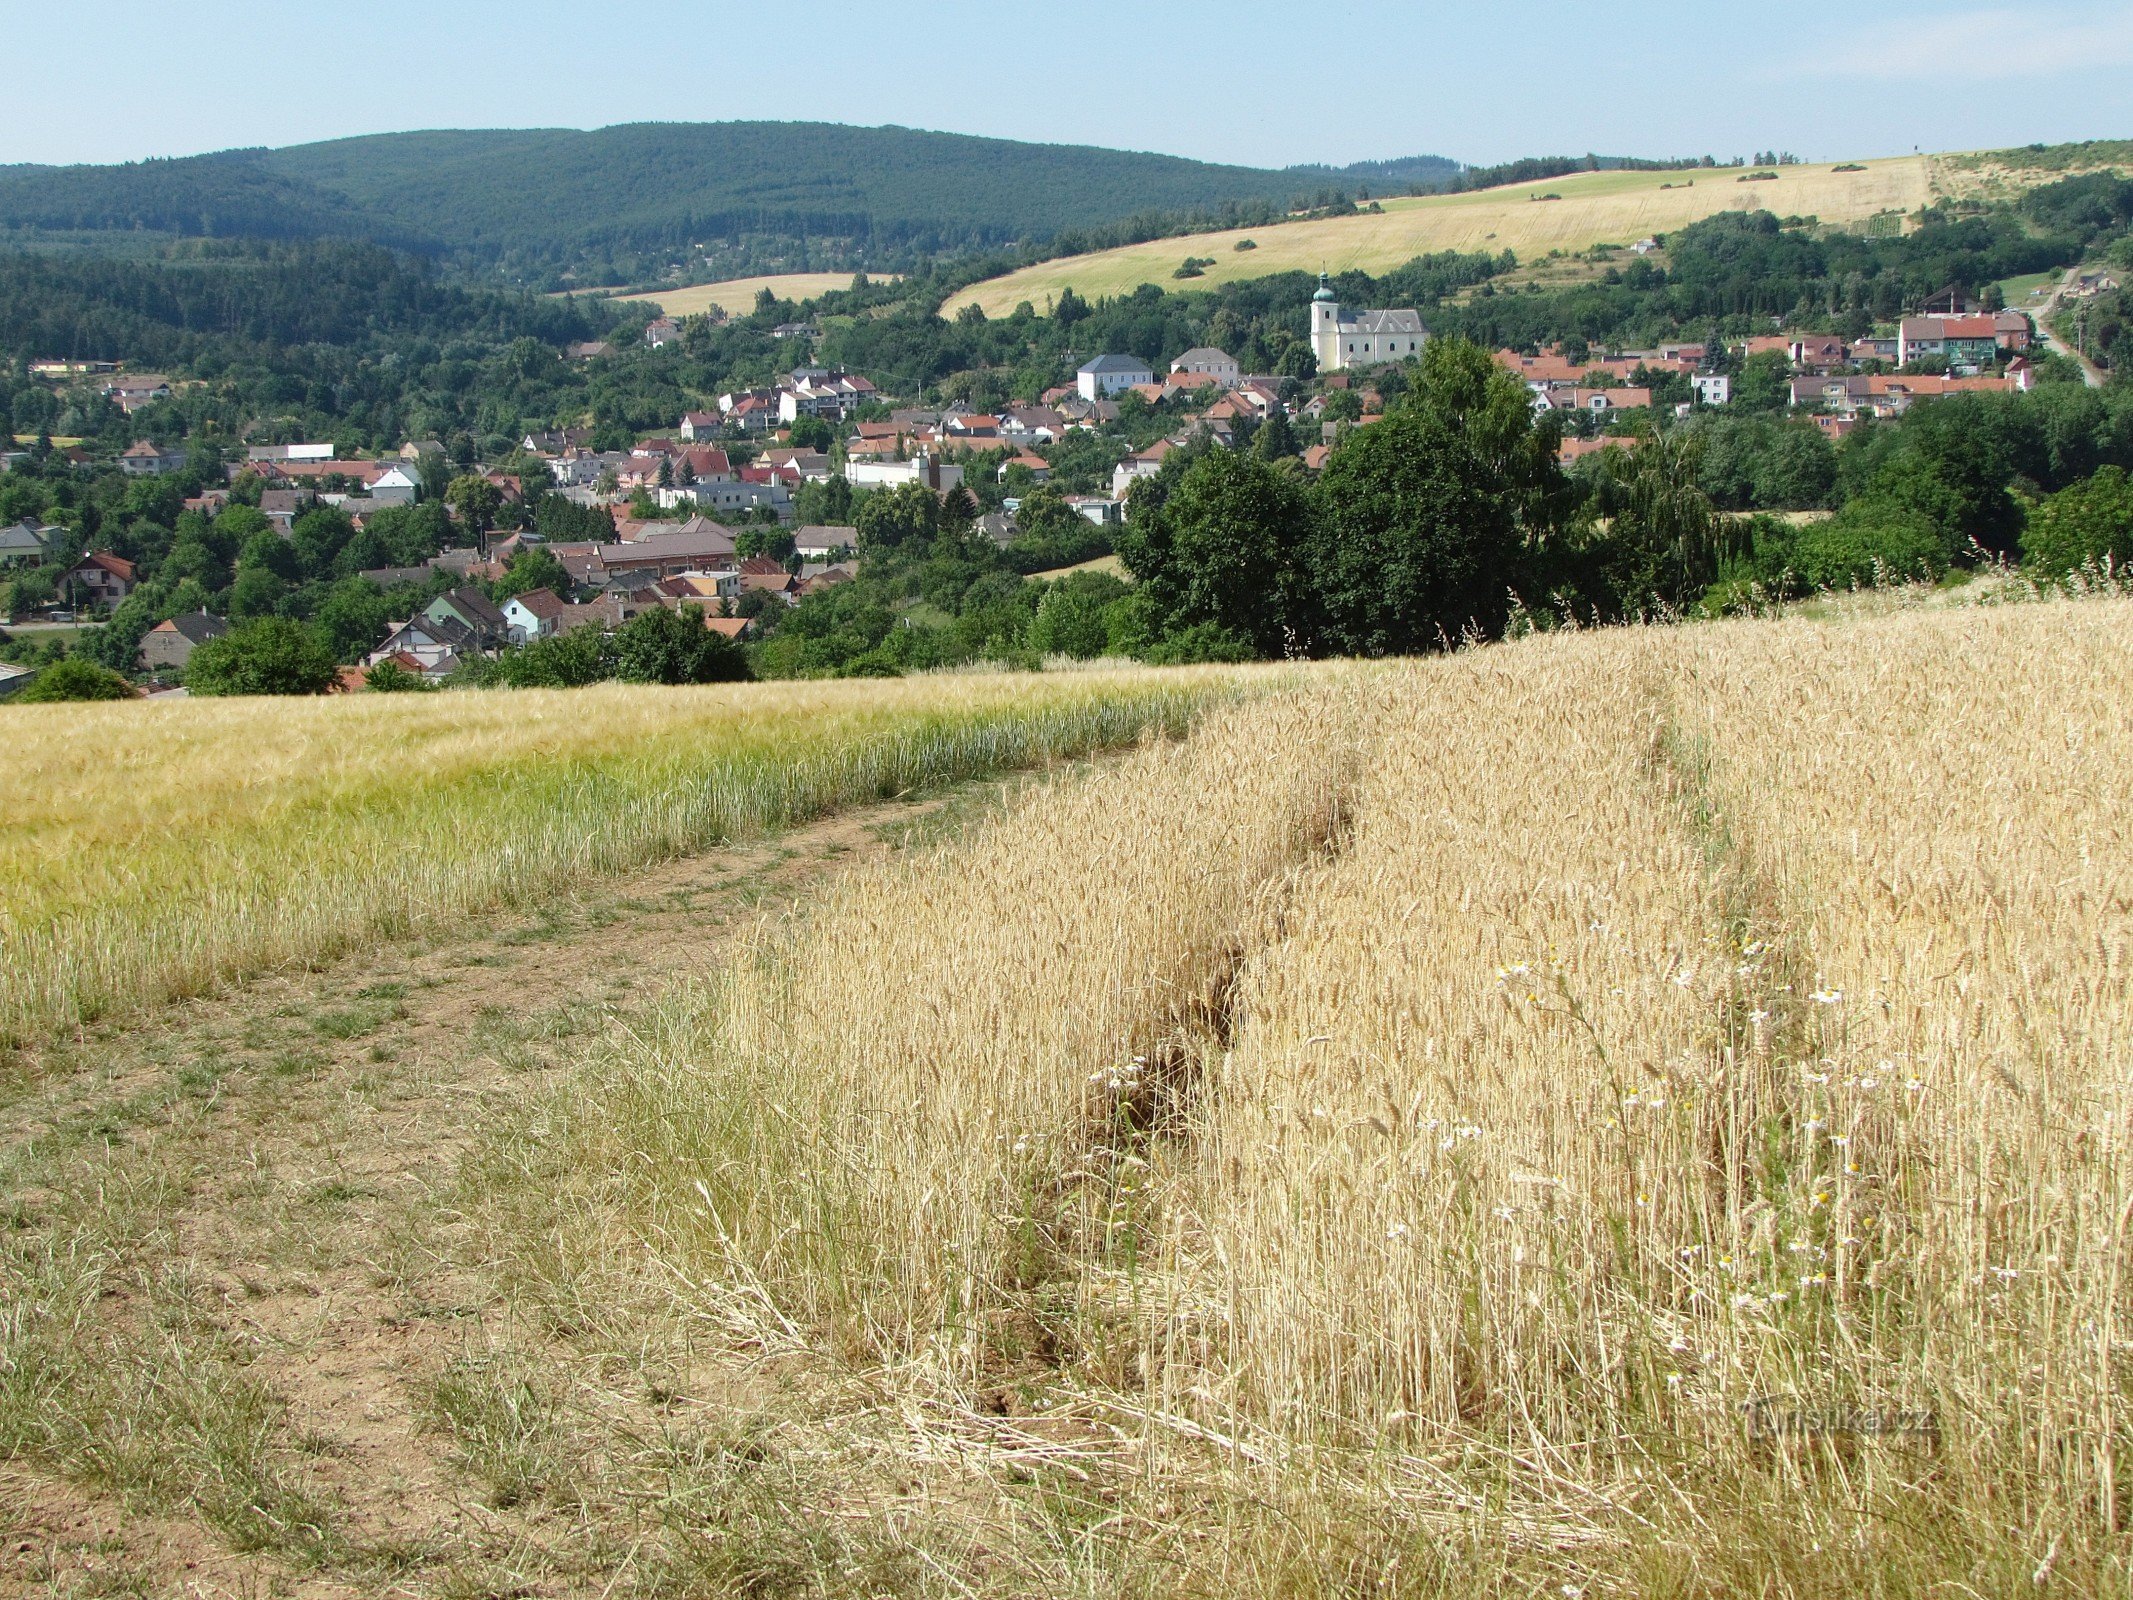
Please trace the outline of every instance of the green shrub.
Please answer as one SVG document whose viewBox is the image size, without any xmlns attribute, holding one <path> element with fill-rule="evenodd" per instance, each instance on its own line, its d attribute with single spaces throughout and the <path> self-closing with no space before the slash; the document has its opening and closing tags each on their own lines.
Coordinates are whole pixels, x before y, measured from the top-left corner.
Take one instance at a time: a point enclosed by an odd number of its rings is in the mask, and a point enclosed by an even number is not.
<svg viewBox="0 0 2133 1600">
<path fill-rule="evenodd" d="M 1833 518 L 1801 530 L 1793 548 L 1799 574 L 1806 583 L 1819 587 L 1842 588 L 1941 576 L 1949 566 L 1947 539 L 1940 526 L 1922 511 L 1872 498 L 1855 502 Z"/>
<path fill-rule="evenodd" d="M 319 634 L 304 625 L 284 618 L 267 616 L 199 646 L 186 664 L 186 685 L 193 694 L 211 696 L 266 695 L 310 695 L 324 693 L 337 679 L 338 666 L 331 648 Z"/>
<path fill-rule="evenodd" d="M 2133 562 L 2133 479 L 2120 467 L 2106 466 L 2090 479 L 2054 494 L 2031 513 L 2021 541 L 2027 566 L 2057 577 L 2107 562 L 2120 567 Z"/>
<path fill-rule="evenodd" d="M 16 704 L 49 703 L 76 701 L 106 701 L 130 698 L 134 692 L 128 681 L 117 673 L 79 657 L 69 657 L 46 668 L 13 697 Z"/>
</svg>

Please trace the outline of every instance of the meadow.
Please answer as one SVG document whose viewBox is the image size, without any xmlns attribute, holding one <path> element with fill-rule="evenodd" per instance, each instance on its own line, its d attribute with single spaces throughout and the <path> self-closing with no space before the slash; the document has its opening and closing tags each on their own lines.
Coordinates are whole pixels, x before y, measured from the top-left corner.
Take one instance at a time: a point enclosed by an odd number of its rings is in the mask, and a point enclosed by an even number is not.
<svg viewBox="0 0 2133 1600">
<path fill-rule="evenodd" d="M 744 1348 L 813 1352 L 869 1374 L 907 1424 L 927 1409 L 999 1439 L 976 1543 L 1021 1541 L 1024 1585 L 1196 1594 L 1401 1593 L 1903 1594 L 2121 1589 L 2128 1577 L 2127 1045 L 2133 1034 L 2133 723 L 2133 604 L 2111 600 L 1558 636 L 1326 680 L 1209 713 L 1192 735 L 1048 792 L 932 855 L 854 872 L 832 894 L 765 925 L 741 959 L 609 1045 L 546 1117 L 556 1162 L 602 1177 L 563 1206 L 596 1236 L 584 1259 L 654 1256 L 687 1306 Z M 1026 1516 L 1017 1478 L 1040 1456 L 1102 1508 L 1075 1539 Z"/>
<path fill-rule="evenodd" d="M 1129 294 L 1144 282 L 1172 288 L 1174 271 L 1186 257 L 1213 258 L 1194 288 L 1288 272 L 1385 271 L 1432 252 L 1514 252 L 1525 265 L 1556 251 L 1572 254 L 1600 245 L 1624 246 L 1728 210 L 1762 210 L 1855 225 L 1880 214 L 1913 212 L 1943 196 L 1962 198 L 2012 193 L 2010 176 L 1989 165 L 1963 165 L 1941 157 L 1914 155 L 1862 161 L 1855 172 L 1821 164 L 1778 168 L 1776 181 L 1746 183 L 1730 168 L 1586 173 L 1471 193 L 1382 199 L 1383 212 L 1167 239 L 1050 261 L 977 285 L 948 301 L 944 316 L 975 303 L 990 316 L 1006 316 L 1026 300 L 1043 313 L 1067 286 L 1089 299 Z"/>
<path fill-rule="evenodd" d="M 818 815 L 844 803 L 1082 752 L 1183 726 L 1198 704 L 1246 677 L 1121 671 L 1061 676 L 662 691 L 613 686 L 566 693 L 0 708 L 11 773 L 0 859 L 0 1040 L 21 1041 L 101 1015 L 199 993 L 279 964 L 315 962 L 592 879 Z"/>
</svg>

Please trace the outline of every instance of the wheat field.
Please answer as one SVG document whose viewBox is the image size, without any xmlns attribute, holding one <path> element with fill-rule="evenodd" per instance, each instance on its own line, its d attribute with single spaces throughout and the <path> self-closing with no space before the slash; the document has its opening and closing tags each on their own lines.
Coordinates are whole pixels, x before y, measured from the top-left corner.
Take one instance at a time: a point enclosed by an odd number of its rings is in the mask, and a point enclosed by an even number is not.
<svg viewBox="0 0 2133 1600">
<path fill-rule="evenodd" d="M 1199 705 L 1267 678 L 1263 671 L 1115 672 L 677 689 L 606 686 L 581 691 L 0 708 L 11 773 L 0 855 L 0 1041 L 22 1040 L 118 1010 L 138 1010 L 285 963 L 311 963 L 595 878 L 819 814 L 838 805 L 1182 729 Z"/>
<path fill-rule="evenodd" d="M 1128 1592 L 1860 1594 L 2104 1592 L 2128 1581 L 2128 1061 L 2133 943 L 2133 604 L 2097 600 L 1540 637 L 1444 659 L 1323 675 L 1206 716 L 1188 739 L 1041 795 L 931 857 L 856 872 L 833 896 L 763 928 L 749 957 L 596 1054 L 570 1104 L 580 1161 L 627 1195 L 625 1254 L 650 1253 L 742 1347 L 804 1351 L 872 1373 L 891 1415 L 1004 1416 L 1020 1438 L 1101 1438 Z"/>
</svg>

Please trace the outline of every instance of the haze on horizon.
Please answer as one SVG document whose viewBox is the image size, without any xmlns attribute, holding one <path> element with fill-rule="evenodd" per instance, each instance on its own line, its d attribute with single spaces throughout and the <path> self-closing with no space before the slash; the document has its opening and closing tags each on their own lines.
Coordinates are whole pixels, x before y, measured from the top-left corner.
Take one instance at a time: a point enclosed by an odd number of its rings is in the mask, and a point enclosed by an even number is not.
<svg viewBox="0 0 2133 1600">
<path fill-rule="evenodd" d="M 2111 0 L 2037 0 L 2028 6 L 1895 0 L 1850 12 L 1795 12 L 1774 28 L 1770 13 L 1691 0 L 1630 0 L 1605 11 L 1563 0 L 1510 0 L 1489 9 L 1391 0 L 1328 0 L 1310 12 L 1257 0 L 1173 0 L 1160 7 L 1096 0 L 1075 13 L 1009 13 L 975 0 L 920 0 L 899 17 L 841 0 L 795 13 L 720 0 L 679 0 L 655 15 L 613 22 L 558 0 L 476 0 L 449 9 L 397 0 L 335 6 L 315 0 L 197 0 L 183 20 L 152 24 L 153 49 L 87 52 L 83 43 L 141 29 L 137 8 L 103 0 L 63 8 L 0 0 L 15 102 L 0 162 L 114 162 L 422 128 L 585 127 L 644 121 L 794 120 L 873 124 L 1151 151 L 1252 166 L 1331 165 L 1428 153 L 1481 164 L 1533 154 L 1731 155 L 1781 148 L 1811 159 L 2129 136 L 2133 11 Z"/>
</svg>

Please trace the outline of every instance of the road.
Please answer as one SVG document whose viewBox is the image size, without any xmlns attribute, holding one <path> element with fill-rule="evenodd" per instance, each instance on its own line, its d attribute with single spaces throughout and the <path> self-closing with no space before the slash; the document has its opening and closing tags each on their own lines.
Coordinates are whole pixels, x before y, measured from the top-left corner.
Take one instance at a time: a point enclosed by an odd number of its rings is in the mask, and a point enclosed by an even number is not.
<svg viewBox="0 0 2133 1600">
<path fill-rule="evenodd" d="M 2067 292 L 2084 269 L 2078 265 L 2066 273 L 2059 284 L 2036 313 L 2036 320 L 2040 330 L 2048 336 L 2052 349 L 2073 361 L 2079 366 L 2089 387 L 2099 389 L 2104 387 L 2107 381 L 2106 374 L 2057 333 L 2050 320 L 2060 308 Z"/>
</svg>

